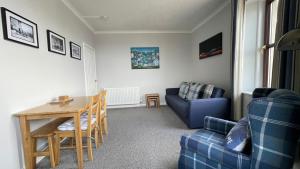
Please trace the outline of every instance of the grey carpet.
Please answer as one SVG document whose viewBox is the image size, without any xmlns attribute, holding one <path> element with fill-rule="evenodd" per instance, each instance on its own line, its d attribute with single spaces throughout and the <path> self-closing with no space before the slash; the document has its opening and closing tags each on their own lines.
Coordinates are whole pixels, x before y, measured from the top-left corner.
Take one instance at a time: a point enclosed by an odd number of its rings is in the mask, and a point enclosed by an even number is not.
<svg viewBox="0 0 300 169">
<path fill-rule="evenodd" d="M 112 109 L 108 110 L 109 122 L 109 132 L 108 136 L 105 136 L 103 145 L 98 149 L 93 149 L 94 161 L 87 161 L 86 149 L 84 149 L 84 168 L 87 169 L 176 169 L 180 150 L 179 142 L 181 134 L 194 132 L 194 130 L 189 130 L 185 125 L 174 113 L 169 107 L 164 106 L 159 109 L 151 108 L 152 109 L 140 108 Z M 58 169 L 71 169 L 76 168 L 76 155 L 75 150 L 63 150 L 61 153 L 61 160 Z M 45 158 L 36 166 L 39 168 L 50 168 L 49 159 Z"/>
</svg>

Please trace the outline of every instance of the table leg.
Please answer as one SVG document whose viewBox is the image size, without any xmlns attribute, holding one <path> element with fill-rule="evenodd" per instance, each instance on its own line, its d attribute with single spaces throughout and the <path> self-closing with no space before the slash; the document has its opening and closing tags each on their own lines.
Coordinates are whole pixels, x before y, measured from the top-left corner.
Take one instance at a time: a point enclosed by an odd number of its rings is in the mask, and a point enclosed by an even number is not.
<svg viewBox="0 0 300 169">
<path fill-rule="evenodd" d="M 34 169 L 35 167 L 35 163 L 33 163 L 33 159 L 32 144 L 30 132 L 30 126 L 29 122 L 26 117 L 27 116 L 21 116 L 19 119 L 20 123 L 20 127 L 22 136 L 23 150 L 24 158 L 26 169 Z"/>
<path fill-rule="evenodd" d="M 81 130 L 80 117 L 80 113 L 75 113 L 74 117 L 75 133 L 76 147 L 77 153 L 77 157 L 78 167 L 79 169 L 83 169 L 83 160 L 82 143 L 82 135 Z"/>
</svg>

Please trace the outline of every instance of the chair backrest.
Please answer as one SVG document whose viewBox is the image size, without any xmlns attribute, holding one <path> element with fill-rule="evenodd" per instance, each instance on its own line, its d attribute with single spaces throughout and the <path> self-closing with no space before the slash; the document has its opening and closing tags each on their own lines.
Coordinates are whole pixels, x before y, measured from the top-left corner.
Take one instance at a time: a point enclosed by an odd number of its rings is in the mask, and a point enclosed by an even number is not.
<svg viewBox="0 0 300 169">
<path fill-rule="evenodd" d="M 251 132 L 252 150 L 251 169 L 291 169 L 293 165 L 297 143 L 300 132 L 300 97 L 291 91 L 278 89 L 272 92 L 266 97 L 257 98 L 252 100 L 248 107 L 249 109 L 249 123 Z"/>
<path fill-rule="evenodd" d="M 98 95 L 92 96 L 90 97 L 90 101 L 89 108 L 87 116 L 87 133 L 90 134 L 91 134 L 92 126 L 92 122 L 93 116 L 96 116 L 96 120 L 98 119 L 99 113 L 98 114 L 100 106 L 99 104 L 100 96 L 98 93 Z"/>
<path fill-rule="evenodd" d="M 107 91 L 105 90 L 101 90 L 99 96 L 100 94 L 100 112 L 101 110 L 104 111 L 106 114 L 107 104 Z"/>
</svg>

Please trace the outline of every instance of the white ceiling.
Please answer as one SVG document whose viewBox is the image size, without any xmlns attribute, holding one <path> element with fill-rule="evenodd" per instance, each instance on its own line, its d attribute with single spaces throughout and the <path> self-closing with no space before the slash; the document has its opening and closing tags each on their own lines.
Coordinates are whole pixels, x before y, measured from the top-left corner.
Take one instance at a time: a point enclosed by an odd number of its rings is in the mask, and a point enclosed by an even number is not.
<svg viewBox="0 0 300 169">
<path fill-rule="evenodd" d="M 202 22 L 208 19 L 212 15 L 229 3 L 228 0 L 62 0 L 68 8 L 72 10 L 74 14 L 78 16 L 94 33 L 109 32 L 120 32 L 124 31 L 141 32 L 145 31 L 160 32 L 190 32 Z M 106 16 L 109 18 L 100 19 L 99 16 Z"/>
</svg>

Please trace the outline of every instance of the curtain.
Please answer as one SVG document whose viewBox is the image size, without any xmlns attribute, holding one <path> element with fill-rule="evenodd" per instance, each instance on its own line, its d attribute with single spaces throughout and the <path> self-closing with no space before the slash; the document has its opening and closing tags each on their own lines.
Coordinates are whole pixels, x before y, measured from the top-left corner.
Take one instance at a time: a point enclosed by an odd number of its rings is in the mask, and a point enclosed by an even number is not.
<svg viewBox="0 0 300 169">
<path fill-rule="evenodd" d="M 241 79 L 242 81 L 241 74 L 241 65 L 242 67 L 241 58 L 243 50 L 243 36 L 244 20 L 245 4 L 245 0 L 232 0 L 232 32 L 232 90 L 233 88 L 232 101 L 233 119 L 235 120 L 239 120 L 242 116 L 242 106 Z"/>
<path fill-rule="evenodd" d="M 295 74 L 300 71 L 296 67 L 297 62 L 299 62 L 299 59 L 295 57 L 300 52 L 292 51 L 282 51 L 282 52 L 275 50 L 274 55 L 273 66 L 272 83 L 272 87 L 277 88 L 282 88 L 294 90 L 296 89 L 294 88 L 300 85 L 294 83 L 300 80 Z M 298 0 L 279 0 L 278 9 L 277 23 L 276 30 L 276 36 L 275 41 L 277 42 L 280 38 L 284 34 L 293 29 L 297 28 L 299 8 L 299 4 L 300 4 Z M 299 63 L 298 66 L 299 68 Z"/>
</svg>

